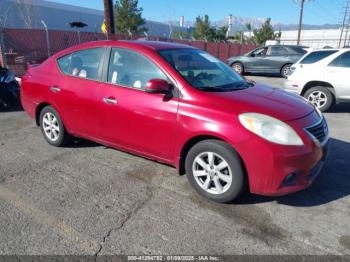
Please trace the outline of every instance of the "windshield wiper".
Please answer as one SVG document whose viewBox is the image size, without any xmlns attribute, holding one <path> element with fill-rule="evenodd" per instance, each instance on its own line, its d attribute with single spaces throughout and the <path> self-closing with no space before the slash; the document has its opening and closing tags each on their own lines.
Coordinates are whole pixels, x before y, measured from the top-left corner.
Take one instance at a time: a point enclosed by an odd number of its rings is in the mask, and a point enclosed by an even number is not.
<svg viewBox="0 0 350 262">
<path fill-rule="evenodd" d="M 246 81 L 241 81 L 230 84 L 222 86 L 206 87 L 196 87 L 197 89 L 210 92 L 225 92 L 241 90 L 250 87 L 254 86 L 254 83 Z"/>
</svg>

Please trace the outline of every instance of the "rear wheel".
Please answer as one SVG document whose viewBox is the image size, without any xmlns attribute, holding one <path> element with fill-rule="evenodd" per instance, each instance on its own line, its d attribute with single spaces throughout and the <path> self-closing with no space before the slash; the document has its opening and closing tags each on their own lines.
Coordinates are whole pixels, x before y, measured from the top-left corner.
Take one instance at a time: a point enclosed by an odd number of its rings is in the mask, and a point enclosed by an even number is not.
<svg viewBox="0 0 350 262">
<path fill-rule="evenodd" d="M 334 98 L 331 92 L 325 87 L 320 86 L 316 86 L 311 88 L 305 92 L 304 96 L 307 100 L 321 111 L 324 112 L 328 110 L 333 104 L 334 100 Z"/>
<path fill-rule="evenodd" d="M 187 154 L 185 166 L 187 177 L 191 185 L 199 194 L 217 202 L 230 202 L 240 195 L 244 188 L 244 174 L 241 162 L 239 157 L 232 147 L 222 141 L 216 140 L 205 140 L 194 145 Z"/>
<path fill-rule="evenodd" d="M 43 108 L 40 114 L 40 127 L 45 138 L 48 143 L 54 146 L 61 147 L 67 144 L 71 139 L 71 137 L 66 130 L 63 124 L 59 115 L 55 109 L 50 106 L 45 106 L 47 107 Z"/>
<path fill-rule="evenodd" d="M 236 62 L 232 64 L 231 67 L 235 72 L 241 75 L 245 74 L 244 73 L 244 69 L 243 64 L 239 62 Z"/>
<path fill-rule="evenodd" d="M 290 71 L 290 69 L 292 64 L 288 64 L 284 65 L 281 69 L 281 75 L 282 77 L 287 78 Z"/>
</svg>

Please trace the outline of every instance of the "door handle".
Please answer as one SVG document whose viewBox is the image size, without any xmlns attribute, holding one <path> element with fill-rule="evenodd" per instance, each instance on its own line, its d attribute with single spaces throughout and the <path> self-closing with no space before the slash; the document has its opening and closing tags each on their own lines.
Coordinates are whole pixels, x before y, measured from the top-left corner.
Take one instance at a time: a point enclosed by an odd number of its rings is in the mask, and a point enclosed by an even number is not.
<svg viewBox="0 0 350 262">
<path fill-rule="evenodd" d="M 115 98 L 111 97 L 104 97 L 103 99 L 104 103 L 108 104 L 112 104 L 113 105 L 117 104 L 117 100 Z"/>
<path fill-rule="evenodd" d="M 55 86 L 51 86 L 50 89 L 52 92 L 56 93 L 61 91 L 61 89 L 59 87 Z"/>
</svg>

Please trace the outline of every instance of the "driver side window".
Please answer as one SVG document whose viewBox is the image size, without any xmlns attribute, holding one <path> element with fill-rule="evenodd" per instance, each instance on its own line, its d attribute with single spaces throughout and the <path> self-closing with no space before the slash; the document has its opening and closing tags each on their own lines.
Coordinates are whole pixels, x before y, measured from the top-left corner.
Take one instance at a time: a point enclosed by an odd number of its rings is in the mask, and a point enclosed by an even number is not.
<svg viewBox="0 0 350 262">
<path fill-rule="evenodd" d="M 113 48 L 111 54 L 109 64 L 108 75 L 107 79 L 109 83 L 133 88 L 144 90 L 148 81 L 152 79 L 161 79 L 168 80 L 165 74 L 151 61 L 143 55 L 131 50 L 123 48 Z"/>
</svg>

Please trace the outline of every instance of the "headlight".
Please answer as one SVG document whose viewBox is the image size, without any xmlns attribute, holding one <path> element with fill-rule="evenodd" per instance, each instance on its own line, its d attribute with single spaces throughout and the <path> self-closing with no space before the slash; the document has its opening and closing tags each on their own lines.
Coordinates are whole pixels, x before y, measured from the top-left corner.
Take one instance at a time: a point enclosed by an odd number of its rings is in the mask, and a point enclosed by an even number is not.
<svg viewBox="0 0 350 262">
<path fill-rule="evenodd" d="M 290 126 L 279 120 L 275 118 L 271 117 L 267 115 L 256 113 L 244 113 L 239 115 L 239 119 L 241 124 L 247 129 L 259 136 L 271 142 L 284 145 L 303 145 L 303 142 L 299 136 Z"/>
</svg>

